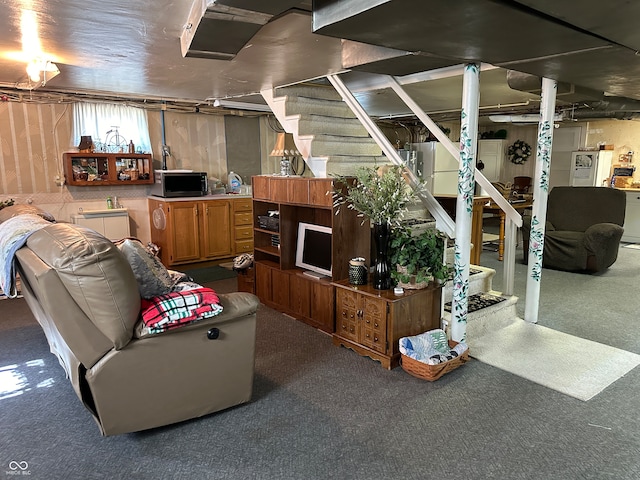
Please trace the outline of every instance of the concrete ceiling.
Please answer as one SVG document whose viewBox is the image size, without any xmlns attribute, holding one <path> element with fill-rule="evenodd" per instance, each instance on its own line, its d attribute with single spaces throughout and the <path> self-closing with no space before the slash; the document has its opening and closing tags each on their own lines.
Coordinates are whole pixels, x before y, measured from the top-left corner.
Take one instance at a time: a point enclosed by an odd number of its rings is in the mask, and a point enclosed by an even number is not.
<svg viewBox="0 0 640 480">
<path fill-rule="evenodd" d="M 8 93 L 25 77 L 21 24 L 25 11 L 34 12 L 41 49 L 57 63 L 61 73 L 39 89 L 57 92 L 181 101 L 193 104 L 209 104 L 220 97 L 260 102 L 259 90 L 295 83 L 349 70 L 344 79 L 359 92 L 358 97 L 373 116 L 398 116 L 409 112 L 388 90 L 374 91 L 370 87 L 377 82 L 370 72 L 400 75 L 406 80 L 406 89 L 426 111 L 446 115 L 459 110 L 461 99 L 461 77 L 456 66 L 468 61 L 484 62 L 481 78 L 481 107 L 485 113 L 538 111 L 538 93 L 513 89 L 507 84 L 507 71 L 511 69 L 538 76 L 542 75 L 598 92 L 630 99 L 624 108 L 640 111 L 633 100 L 640 100 L 640 37 L 636 25 L 640 15 L 640 4 L 622 0 L 588 0 L 560 2 L 553 0 L 512 1 L 506 0 L 456 0 L 455 8 L 446 0 L 339 0 L 313 0 L 297 0 L 205 0 L 176 2 L 172 0 L 140 0 L 128 3 L 122 0 L 0 0 L 4 13 L 0 20 L 0 86 Z M 573 97 L 559 98 L 559 108 L 595 109 L 584 100 Z M 251 19 L 243 22 L 243 12 L 248 12 Z M 184 42 L 194 36 L 189 46 Z"/>
</svg>

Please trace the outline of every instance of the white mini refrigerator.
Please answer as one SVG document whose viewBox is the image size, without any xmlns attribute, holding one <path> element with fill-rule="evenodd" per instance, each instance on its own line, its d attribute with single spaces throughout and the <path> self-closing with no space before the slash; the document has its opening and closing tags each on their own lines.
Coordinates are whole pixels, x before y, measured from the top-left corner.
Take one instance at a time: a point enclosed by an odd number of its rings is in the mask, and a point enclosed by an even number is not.
<svg viewBox="0 0 640 480">
<path fill-rule="evenodd" d="M 613 151 L 603 150 L 597 151 L 580 151 L 572 152 L 572 160 L 570 174 L 570 182 L 571 186 L 607 186 L 604 181 L 609 177 L 613 156 Z"/>
<path fill-rule="evenodd" d="M 428 190 L 434 195 L 445 195 L 449 194 L 456 195 L 458 186 L 458 162 L 440 142 L 432 142 L 414 143 L 411 147 L 412 150 L 416 150 L 422 163 L 423 173 L 422 177 L 426 182 Z M 459 148 L 459 144 L 455 142 L 456 148 Z"/>
</svg>

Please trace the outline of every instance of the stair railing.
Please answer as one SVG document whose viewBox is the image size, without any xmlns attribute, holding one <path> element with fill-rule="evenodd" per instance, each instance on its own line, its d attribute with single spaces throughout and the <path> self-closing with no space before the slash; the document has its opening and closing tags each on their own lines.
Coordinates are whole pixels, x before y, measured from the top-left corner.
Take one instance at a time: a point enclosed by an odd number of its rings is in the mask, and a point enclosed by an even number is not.
<svg viewBox="0 0 640 480">
<path fill-rule="evenodd" d="M 368 132 L 392 163 L 399 166 L 406 167 L 404 162 L 393 145 L 369 116 L 347 87 L 336 74 L 326 76 Z M 437 228 L 451 238 L 455 238 L 455 223 L 444 209 L 431 193 L 420 186 L 420 181 L 411 170 L 405 169 L 410 185 L 416 192 L 417 196 L 435 219 Z"/>
<path fill-rule="evenodd" d="M 504 270 L 504 293 L 509 295 L 513 293 L 515 269 L 515 247 L 517 230 L 514 226 L 522 227 L 522 216 L 511 205 L 508 201 L 479 170 L 475 169 L 475 180 L 487 193 L 494 203 L 500 207 L 505 213 L 505 241 Z M 427 128 L 443 145 L 460 164 L 460 151 L 433 121 L 406 92 L 395 78 L 391 76 L 387 76 L 388 85 L 422 122 Z"/>
<path fill-rule="evenodd" d="M 522 227 L 522 216 L 511 205 L 508 201 L 479 170 L 475 169 L 475 180 L 501 210 L 505 212 L 505 234 L 504 269 L 503 273 L 504 279 L 503 289 L 505 294 L 512 294 L 514 286 L 515 264 L 515 250 L 517 227 Z M 404 163 L 386 137 L 380 131 L 381 139 L 376 138 L 372 131 L 379 130 L 349 90 L 337 75 L 331 75 L 327 77 L 368 131 L 389 158 L 397 165 L 404 165 Z M 455 159 L 460 163 L 460 151 L 444 133 L 406 92 L 395 78 L 391 76 L 386 76 L 387 84 L 421 121 L 427 128 L 444 146 Z M 455 232 L 450 232 L 438 224 L 439 209 L 433 210 L 433 205 L 429 202 L 422 201 L 436 219 L 436 226 L 451 238 L 455 238 Z M 428 193 L 439 207 L 439 203 Z M 451 221 L 453 230 L 455 230 L 455 224 Z M 418 179 L 413 177 L 415 183 Z M 482 248 L 481 244 L 476 248 Z"/>
</svg>

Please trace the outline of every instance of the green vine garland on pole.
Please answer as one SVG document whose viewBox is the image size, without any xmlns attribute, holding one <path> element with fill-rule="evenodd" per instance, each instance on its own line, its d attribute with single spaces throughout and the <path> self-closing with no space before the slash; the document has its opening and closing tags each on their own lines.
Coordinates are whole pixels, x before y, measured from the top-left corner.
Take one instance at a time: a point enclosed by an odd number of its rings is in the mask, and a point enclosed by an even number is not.
<svg viewBox="0 0 640 480">
<path fill-rule="evenodd" d="M 512 163 L 521 165 L 530 157 L 531 153 L 531 147 L 525 142 L 521 140 L 516 140 L 508 149 L 508 153 L 510 160 Z"/>
</svg>

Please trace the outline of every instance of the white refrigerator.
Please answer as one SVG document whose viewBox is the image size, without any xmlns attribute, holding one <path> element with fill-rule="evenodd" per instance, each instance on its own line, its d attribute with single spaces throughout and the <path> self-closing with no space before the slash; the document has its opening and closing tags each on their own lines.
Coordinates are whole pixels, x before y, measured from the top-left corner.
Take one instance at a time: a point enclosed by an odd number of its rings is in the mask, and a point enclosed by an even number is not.
<svg viewBox="0 0 640 480">
<path fill-rule="evenodd" d="M 458 162 L 440 142 L 431 141 L 433 142 L 416 143 L 412 144 L 411 149 L 418 152 L 418 160 L 422 165 L 422 177 L 426 182 L 428 190 L 434 195 L 457 194 L 458 180 Z M 453 143 L 458 149 L 460 143 Z"/>
<path fill-rule="evenodd" d="M 570 186 L 607 186 L 604 181 L 609 177 L 613 156 L 613 151 L 602 150 L 596 151 L 578 151 L 572 152 L 572 157 L 570 175 Z"/>
</svg>

